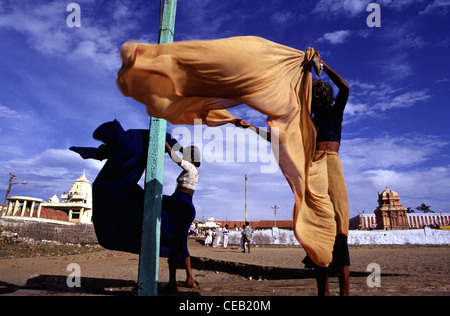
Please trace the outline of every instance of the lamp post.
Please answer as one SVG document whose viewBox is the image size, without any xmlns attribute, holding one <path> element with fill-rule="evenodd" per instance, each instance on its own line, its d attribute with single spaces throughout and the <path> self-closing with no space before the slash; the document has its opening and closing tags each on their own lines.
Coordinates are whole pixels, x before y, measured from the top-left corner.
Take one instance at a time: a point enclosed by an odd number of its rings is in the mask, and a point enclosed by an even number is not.
<svg viewBox="0 0 450 316">
<path fill-rule="evenodd" d="M 7 199 L 11 189 L 12 185 L 17 184 L 26 184 L 29 182 L 25 181 L 18 182 L 14 182 L 12 181 L 18 177 L 12 173 L 9 173 L 10 177 L 8 188 L 6 192 L 6 193 L 2 208 L 0 211 L 0 217 L 4 216 L 3 215 L 3 208 L 6 204 Z"/>
<path fill-rule="evenodd" d="M 247 174 L 245 174 L 245 222 L 247 222 L 247 183 L 248 179 Z"/>
<path fill-rule="evenodd" d="M 270 207 L 274 210 L 275 220 L 275 227 L 277 227 L 276 220 L 276 215 L 277 211 L 279 208 L 279 206 L 275 205 Z"/>
</svg>

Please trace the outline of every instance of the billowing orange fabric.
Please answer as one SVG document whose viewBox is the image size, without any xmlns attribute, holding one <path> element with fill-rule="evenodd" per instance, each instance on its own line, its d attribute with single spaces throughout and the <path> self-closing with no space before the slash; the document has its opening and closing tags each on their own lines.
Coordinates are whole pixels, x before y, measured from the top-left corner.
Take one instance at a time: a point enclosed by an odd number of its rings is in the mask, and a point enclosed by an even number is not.
<svg viewBox="0 0 450 316">
<path fill-rule="evenodd" d="M 349 225 L 349 204 L 342 164 L 340 160 L 338 152 L 326 152 L 328 183 L 328 192 L 334 211 L 337 230 L 337 234 L 341 234 L 348 237 Z M 316 156 L 320 156 L 326 153 L 322 151 L 316 151 Z"/>
<path fill-rule="evenodd" d="M 273 151 L 278 160 L 281 169 L 293 191 L 295 199 L 293 218 L 295 235 L 310 257 L 317 265 L 325 267 L 332 261 L 332 251 L 336 233 L 336 224 L 332 207 L 322 194 L 322 184 L 323 172 L 316 167 L 321 164 L 312 164 L 316 140 L 316 131 L 310 115 L 312 88 L 312 79 L 310 61 L 314 54 L 314 50 L 310 48 L 305 52 L 288 47 L 257 37 L 236 37 L 216 40 L 179 42 L 160 45 L 143 44 L 132 42 L 124 44 L 121 51 L 123 65 L 118 74 L 117 82 L 124 95 L 131 97 L 147 106 L 147 113 L 154 117 L 165 119 L 173 124 L 194 124 L 194 119 L 202 119 L 204 123 L 210 126 L 219 126 L 229 122 L 235 118 L 224 109 L 244 103 L 267 116 L 267 123 L 272 133 L 272 139 L 278 131 L 279 146 L 273 145 Z"/>
</svg>

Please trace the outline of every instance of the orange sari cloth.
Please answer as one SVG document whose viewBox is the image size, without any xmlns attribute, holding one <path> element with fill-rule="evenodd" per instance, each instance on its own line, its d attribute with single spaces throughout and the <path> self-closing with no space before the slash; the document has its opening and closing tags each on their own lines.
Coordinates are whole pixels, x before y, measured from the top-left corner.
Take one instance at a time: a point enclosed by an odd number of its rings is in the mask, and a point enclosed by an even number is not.
<svg viewBox="0 0 450 316">
<path fill-rule="evenodd" d="M 257 37 L 235 37 L 217 40 L 177 42 L 159 45 L 144 44 L 129 42 L 122 45 L 121 54 L 123 64 L 118 73 L 117 83 L 124 95 L 131 97 L 145 105 L 150 116 L 164 119 L 173 124 L 194 124 L 194 119 L 200 119 L 209 126 L 219 126 L 236 119 L 225 109 L 244 103 L 267 116 L 267 122 L 272 134 L 272 138 L 279 136 L 279 146 L 273 145 L 273 151 L 286 178 L 294 194 L 295 202 L 293 217 L 295 235 L 310 257 L 317 265 L 325 267 L 332 261 L 332 253 L 336 232 L 336 224 L 333 211 L 325 197 L 318 196 L 324 176 L 313 167 L 313 173 L 309 175 L 314 154 L 316 139 L 316 130 L 310 116 L 312 89 L 312 79 L 310 62 L 315 52 L 310 48 L 304 52 Z"/>
<path fill-rule="evenodd" d="M 349 225 L 349 206 L 348 197 L 342 163 L 337 152 L 332 152 L 316 151 L 315 160 L 322 158 L 324 154 L 327 158 L 323 157 L 327 161 L 326 166 L 328 178 L 328 192 L 334 211 L 337 230 L 337 234 L 341 234 L 348 237 Z"/>
</svg>

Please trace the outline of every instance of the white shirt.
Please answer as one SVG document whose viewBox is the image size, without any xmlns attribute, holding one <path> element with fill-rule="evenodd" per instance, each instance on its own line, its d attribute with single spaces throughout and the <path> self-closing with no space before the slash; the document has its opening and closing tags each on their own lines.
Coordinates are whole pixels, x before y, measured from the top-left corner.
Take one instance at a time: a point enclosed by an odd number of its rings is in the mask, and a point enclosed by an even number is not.
<svg viewBox="0 0 450 316">
<path fill-rule="evenodd" d="M 190 189 L 195 190 L 197 185 L 199 174 L 199 173 L 196 167 L 191 163 L 185 160 L 182 160 L 180 166 L 184 169 L 177 179 L 177 182 L 179 186 Z"/>
</svg>

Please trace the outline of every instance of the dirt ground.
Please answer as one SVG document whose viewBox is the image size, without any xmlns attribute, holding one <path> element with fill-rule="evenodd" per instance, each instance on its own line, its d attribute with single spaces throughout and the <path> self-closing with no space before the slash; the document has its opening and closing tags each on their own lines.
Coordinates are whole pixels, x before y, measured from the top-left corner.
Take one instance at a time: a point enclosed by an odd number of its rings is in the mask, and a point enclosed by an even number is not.
<svg viewBox="0 0 450 316">
<path fill-rule="evenodd" d="M 228 249 L 205 247 L 192 238 L 189 243 L 194 276 L 199 285 L 196 289 L 179 288 L 179 296 L 316 296 L 316 285 L 311 272 L 305 269 L 301 261 L 306 254 L 301 247 L 260 247 L 252 248 L 251 253 L 242 253 L 240 249 L 233 248 Z M 67 254 L 51 253 L 44 256 L 36 253 L 31 257 L 21 258 L 0 258 L 0 296 L 38 296 L 136 295 L 139 259 L 137 255 L 105 250 L 97 251 L 90 250 L 84 253 Z M 450 246 L 415 246 L 350 246 L 351 263 L 350 294 L 354 296 L 448 296 L 450 292 Z M 168 282 L 168 268 L 166 259 L 160 259 L 159 283 Z M 72 263 L 77 264 L 81 276 L 79 287 L 69 287 L 68 282 L 75 280 Z M 338 278 L 330 278 L 330 295 L 338 295 Z M 367 268 L 371 264 L 377 264 L 381 274 L 380 279 L 374 279 L 372 273 L 377 271 Z M 177 277 L 181 282 L 185 279 L 184 270 L 179 270 Z"/>
</svg>

